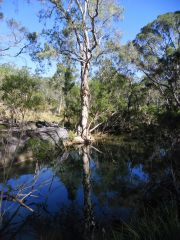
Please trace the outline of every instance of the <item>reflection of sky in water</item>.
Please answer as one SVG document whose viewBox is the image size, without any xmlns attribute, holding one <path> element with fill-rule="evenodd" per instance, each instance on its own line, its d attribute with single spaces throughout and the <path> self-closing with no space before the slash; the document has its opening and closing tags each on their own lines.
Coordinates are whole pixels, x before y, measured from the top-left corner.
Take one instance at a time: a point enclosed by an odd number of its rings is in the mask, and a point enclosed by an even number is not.
<svg viewBox="0 0 180 240">
<path fill-rule="evenodd" d="M 164 149 L 160 149 L 160 155 L 162 158 L 166 156 L 167 155 L 167 151 Z"/>
<path fill-rule="evenodd" d="M 59 177 L 55 176 L 51 168 L 43 168 L 39 173 L 38 179 L 34 186 L 29 188 L 34 181 L 34 174 L 27 174 L 23 175 L 18 178 L 13 178 L 8 180 L 7 184 L 13 188 L 11 189 L 16 189 L 23 184 L 24 186 L 29 187 L 22 193 L 27 193 L 32 190 L 35 189 L 33 193 L 34 196 L 28 198 L 26 204 L 36 211 L 39 206 L 41 206 L 41 213 L 44 214 L 49 213 L 54 214 L 59 213 L 61 208 L 65 206 L 70 206 L 71 202 L 68 198 L 68 194 L 67 189 L 61 181 Z M 92 192 L 92 203 L 96 217 L 103 221 L 105 217 L 110 219 L 114 216 L 125 215 L 129 212 L 129 210 L 120 206 L 118 207 L 110 207 L 107 201 L 100 203 L 96 195 Z M 77 205 L 83 207 L 83 185 L 80 185 L 76 193 L 76 197 L 75 201 Z M 96 165 L 94 161 L 90 160 L 91 173 L 92 173 L 91 177 L 91 181 L 100 181 L 101 178 L 97 174 L 94 174 Z M 18 203 L 6 202 L 5 208 L 9 207 L 9 214 L 12 215 L 19 205 Z M 19 216 L 22 217 L 17 217 L 14 221 L 23 217 L 25 217 L 30 214 L 28 210 L 21 207 Z M 111 199 L 116 198 L 117 193 L 113 192 L 107 192 L 103 198 Z M 142 177 L 143 175 L 142 169 L 134 168 L 133 173 Z"/>
<path fill-rule="evenodd" d="M 141 164 L 137 165 L 139 166 L 134 167 L 133 168 L 131 163 L 130 162 L 128 167 L 129 169 L 129 177 L 133 177 L 135 181 L 136 179 L 137 183 L 138 181 L 147 182 L 149 178 L 147 173 L 145 173 L 143 169 L 143 165 Z"/>
<path fill-rule="evenodd" d="M 47 209 L 51 211 L 51 213 L 54 213 L 58 211 L 60 205 L 68 203 L 66 187 L 64 185 L 57 176 L 54 176 L 52 169 L 44 168 L 40 171 L 37 182 L 32 187 L 32 185 L 34 181 L 34 175 L 31 174 L 27 175 L 23 175 L 21 176 L 17 179 L 11 179 L 8 181 L 8 185 L 15 189 L 23 184 L 25 188 L 27 188 L 28 189 L 22 192 L 24 193 L 28 193 L 29 191 L 33 191 L 33 195 L 36 197 L 32 197 L 34 196 L 28 198 L 28 203 L 35 206 L 35 204 L 39 204 L 39 203 L 43 202 L 47 204 Z"/>
</svg>

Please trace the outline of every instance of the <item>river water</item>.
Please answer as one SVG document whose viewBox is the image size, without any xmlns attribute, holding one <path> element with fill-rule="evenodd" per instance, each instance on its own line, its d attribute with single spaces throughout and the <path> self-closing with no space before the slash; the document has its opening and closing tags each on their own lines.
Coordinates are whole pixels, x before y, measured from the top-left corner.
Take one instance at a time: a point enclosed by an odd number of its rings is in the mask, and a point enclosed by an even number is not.
<svg viewBox="0 0 180 240">
<path fill-rule="evenodd" d="M 122 137 L 117 140 L 99 141 L 91 146 L 81 146 L 74 148 L 54 152 L 53 148 L 45 145 L 41 146 L 35 143 L 31 144 L 30 149 L 33 145 L 34 156 L 33 160 L 13 165 L 8 173 L 7 180 L 3 178 L 3 169 L 0 173 L 1 183 L 1 191 L 8 194 L 9 197 L 3 199 L 1 209 L 2 221 L 0 233 L 2 239 L 61 239 L 66 240 L 77 239 L 113 239 L 113 230 L 123 222 L 127 223 L 133 218 L 137 218 L 144 207 L 148 206 L 157 208 L 158 202 L 168 202 L 172 197 L 174 193 L 174 181 L 179 181 L 172 176 L 177 175 L 177 164 L 179 157 L 179 151 L 175 142 L 163 141 L 159 138 L 150 136 L 135 139 Z M 15 196 L 19 199 L 24 199 L 25 206 L 23 206 L 10 196 Z"/>
</svg>

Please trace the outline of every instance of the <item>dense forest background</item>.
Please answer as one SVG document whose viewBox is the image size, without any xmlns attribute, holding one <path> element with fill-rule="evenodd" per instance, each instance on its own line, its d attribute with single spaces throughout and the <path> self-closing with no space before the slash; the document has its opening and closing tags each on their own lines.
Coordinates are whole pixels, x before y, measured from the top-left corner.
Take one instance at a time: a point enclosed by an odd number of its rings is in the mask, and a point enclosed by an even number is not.
<svg viewBox="0 0 180 240">
<path fill-rule="evenodd" d="M 175 127 L 179 124 L 180 90 L 180 63 L 179 34 L 180 12 L 174 12 L 161 15 L 152 22 L 142 28 L 140 32 L 133 41 L 121 46 L 113 46 L 109 43 L 106 47 L 107 54 L 93 63 L 95 67 L 91 69 L 89 82 L 91 95 L 90 100 L 89 125 L 90 132 L 97 131 L 109 132 L 118 134 L 124 131 L 130 131 L 138 128 L 151 126 L 164 125 L 171 127 Z M 62 62 L 57 64 L 57 69 L 55 74 L 51 77 L 42 77 L 37 74 L 31 74 L 28 68 L 18 69 L 16 65 L 2 64 L 0 67 L 0 77 L 1 119 L 11 119 L 13 123 L 20 121 L 38 121 L 36 120 L 54 121 L 72 130 L 76 129 L 81 107 L 79 88 L 80 90 L 79 69 L 76 64 L 64 57 Z M 19 25 L 11 20 L 9 23 L 13 31 L 21 35 L 24 29 L 19 29 Z M 28 36 L 29 44 L 34 44 L 36 38 L 35 33 Z M 40 53 L 44 56 L 48 54 L 51 50 L 49 45 L 45 43 L 46 51 Z M 1 49 L 0 55 L 6 54 L 6 49 Z M 42 60 L 42 56 L 39 59 Z"/>
</svg>

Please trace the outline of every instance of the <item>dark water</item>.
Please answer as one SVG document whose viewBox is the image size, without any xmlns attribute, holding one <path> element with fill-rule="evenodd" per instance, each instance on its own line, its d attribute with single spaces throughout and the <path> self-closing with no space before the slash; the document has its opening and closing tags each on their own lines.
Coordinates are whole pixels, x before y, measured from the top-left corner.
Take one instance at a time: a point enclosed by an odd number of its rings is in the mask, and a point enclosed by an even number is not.
<svg viewBox="0 0 180 240">
<path fill-rule="evenodd" d="M 1 239 L 92 239 L 113 239 L 111 231 L 120 221 L 127 222 L 133 217 L 139 216 L 142 207 L 150 205 L 156 207 L 158 200 L 163 201 L 169 201 L 175 194 L 173 177 L 177 172 L 178 168 L 179 150 L 177 143 L 172 141 L 161 141 L 158 137 L 133 140 L 127 139 L 123 140 L 106 142 L 99 142 L 92 146 L 74 148 L 64 151 L 60 151 L 55 154 L 53 149 L 47 147 L 46 152 L 44 148 L 36 149 L 34 156 L 34 161 L 28 162 L 12 167 L 5 184 L 1 184 L 1 190 L 11 196 L 18 196 L 19 200 L 25 197 L 24 203 L 34 211 L 31 211 L 22 206 L 16 201 L 12 201 L 10 197 L 3 201 L 1 209 L 2 214 L 1 235 Z M 1 183 L 3 180 L 3 173 L 1 170 Z M 177 176 L 175 181 L 179 182 Z M 29 197 L 24 195 L 29 193 Z M 42 150 L 44 154 L 40 154 Z"/>
</svg>

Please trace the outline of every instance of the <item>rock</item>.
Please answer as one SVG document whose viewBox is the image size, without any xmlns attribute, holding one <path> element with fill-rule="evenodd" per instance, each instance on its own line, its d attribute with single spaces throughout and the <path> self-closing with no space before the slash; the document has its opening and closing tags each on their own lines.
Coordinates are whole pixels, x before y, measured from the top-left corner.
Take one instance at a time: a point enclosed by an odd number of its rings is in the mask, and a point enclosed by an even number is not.
<svg viewBox="0 0 180 240">
<path fill-rule="evenodd" d="M 36 125 L 38 128 L 49 127 L 51 126 L 48 122 L 44 121 L 38 121 L 37 120 Z"/>
<path fill-rule="evenodd" d="M 26 123 L 25 129 L 28 130 L 33 130 L 37 129 L 36 123 L 32 121 L 30 121 Z"/>
<path fill-rule="evenodd" d="M 18 150 L 23 148 L 24 147 L 26 142 L 29 138 L 30 137 L 24 136 L 21 139 L 12 135 L 10 135 L 3 139 L 2 140 L 4 148 L 3 146 L 0 150 L 0 166 L 5 166 L 9 164 L 9 162 L 12 163 L 18 154 Z"/>
<path fill-rule="evenodd" d="M 23 149 L 28 140 L 32 137 L 36 137 L 42 140 L 46 140 L 58 145 L 61 141 L 66 141 L 68 138 L 68 133 L 66 129 L 57 127 L 44 127 L 40 128 L 32 129 L 32 125 L 31 128 L 27 129 L 22 132 L 19 128 L 12 128 L 11 130 L 11 134 L 8 134 L 8 130 L 6 130 L 6 134 L 7 133 L 4 137 L 0 139 L 0 167 L 2 164 L 7 165 L 11 160 L 16 158 L 19 161 L 23 161 L 28 157 L 23 155 L 19 155 L 18 151 L 19 149 Z M 18 158 L 18 154 L 19 156 L 21 158 Z M 29 156 L 30 160 L 31 156 Z"/>
<path fill-rule="evenodd" d="M 38 121 L 36 122 L 30 121 L 25 124 L 25 129 L 28 130 L 34 130 L 38 128 L 41 128 L 54 127 L 58 128 L 59 127 L 58 123 L 53 122 L 51 123 L 44 121 Z"/>
<path fill-rule="evenodd" d="M 34 133 L 35 136 L 38 137 L 43 140 L 47 140 L 55 143 L 56 144 L 60 143 L 58 142 L 60 141 L 64 141 L 68 139 L 68 133 L 66 129 L 57 127 L 43 127 L 45 128 L 40 128 L 35 130 Z"/>
<path fill-rule="evenodd" d="M 51 125 L 51 127 L 59 127 L 59 124 L 55 122 L 52 122 Z"/>
</svg>

